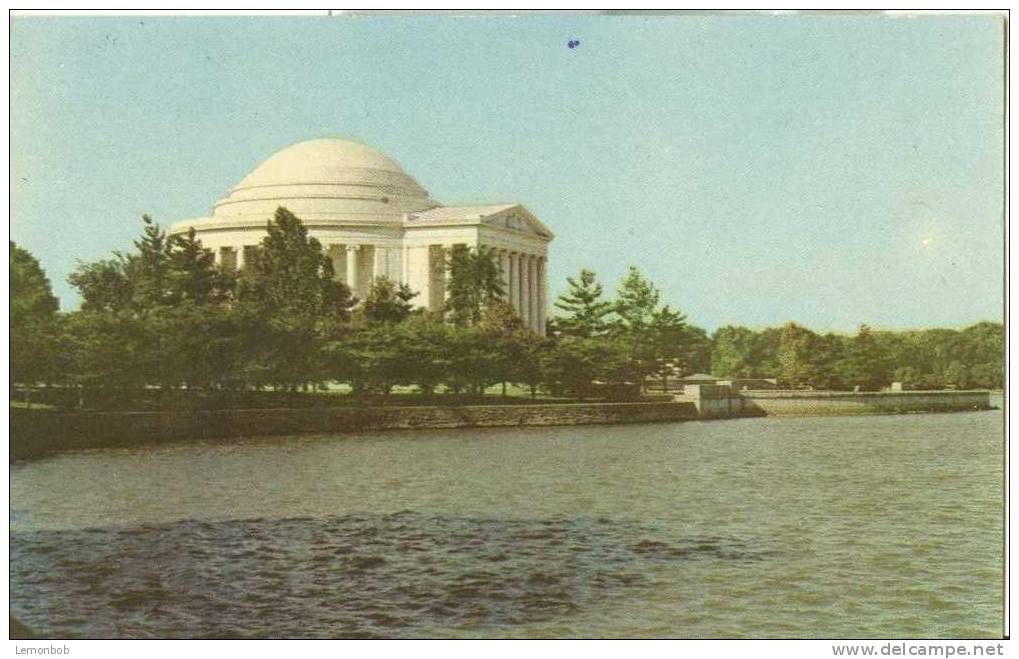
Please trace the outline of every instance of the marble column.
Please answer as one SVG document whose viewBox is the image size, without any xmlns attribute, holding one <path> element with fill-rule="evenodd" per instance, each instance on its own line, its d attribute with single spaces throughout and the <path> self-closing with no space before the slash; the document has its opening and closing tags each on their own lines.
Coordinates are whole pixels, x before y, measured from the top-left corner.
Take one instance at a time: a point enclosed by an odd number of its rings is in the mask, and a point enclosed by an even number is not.
<svg viewBox="0 0 1019 659">
<path fill-rule="evenodd" d="M 428 310 L 437 311 L 441 310 L 445 299 L 444 282 L 446 269 L 444 247 L 439 244 L 432 244 L 427 246 L 427 276 L 429 293 L 427 303 Z"/>
<path fill-rule="evenodd" d="M 547 258 L 543 257 L 539 257 L 537 263 L 538 299 L 538 315 L 537 330 L 540 336 L 544 336 L 546 329 L 547 299 Z"/>
<path fill-rule="evenodd" d="M 499 253 L 500 276 L 503 289 L 503 299 L 508 301 L 510 298 L 510 282 L 509 255 L 508 250 L 500 250 Z"/>
<path fill-rule="evenodd" d="M 520 303 L 521 317 L 524 322 L 525 327 L 533 328 L 532 311 L 532 256 L 525 254 L 521 256 L 521 298 Z"/>
<path fill-rule="evenodd" d="M 235 248 L 235 262 L 236 268 L 239 272 L 244 268 L 245 264 L 245 249 L 243 245 L 242 245 Z"/>
<path fill-rule="evenodd" d="M 526 263 L 527 255 L 522 253 L 518 253 L 518 268 L 517 277 L 518 281 L 517 294 L 518 295 L 517 304 L 518 312 L 522 320 L 526 321 L 526 317 L 527 309 L 526 305 L 527 285 L 526 279 L 527 271 Z"/>
<path fill-rule="evenodd" d="M 375 280 L 380 277 L 386 277 L 390 279 L 395 279 L 391 275 L 389 269 L 389 247 L 376 245 L 374 249 L 373 269 L 373 273 L 371 281 L 373 285 Z"/>
<path fill-rule="evenodd" d="M 512 307 L 519 313 L 519 254 L 511 252 L 508 255 L 509 270 L 508 283 L 509 301 Z"/>
<path fill-rule="evenodd" d="M 442 245 L 441 259 L 443 296 L 442 295 L 443 305 L 450 296 L 450 281 L 452 272 L 449 261 L 453 249 L 457 245 Z"/>
<path fill-rule="evenodd" d="M 528 302 L 529 292 L 530 287 L 528 261 L 530 257 L 528 254 L 521 254 L 520 259 L 520 303 L 521 317 L 525 322 L 525 326 L 529 326 L 530 320 L 529 314 L 530 310 Z"/>
<path fill-rule="evenodd" d="M 529 308 L 530 328 L 536 332 L 538 331 L 539 321 L 539 304 L 538 257 L 531 255 L 528 260 L 529 296 Z"/>
<path fill-rule="evenodd" d="M 359 245 L 346 245 L 346 283 L 349 289 L 356 295 L 360 294 L 360 287 L 358 267 L 359 263 L 358 254 L 360 247 Z"/>
</svg>

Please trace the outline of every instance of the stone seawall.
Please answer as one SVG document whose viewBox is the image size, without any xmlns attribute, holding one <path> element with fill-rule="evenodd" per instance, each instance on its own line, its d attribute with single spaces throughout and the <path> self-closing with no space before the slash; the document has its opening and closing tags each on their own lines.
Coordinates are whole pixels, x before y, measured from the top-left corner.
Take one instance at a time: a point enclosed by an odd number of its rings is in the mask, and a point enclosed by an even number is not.
<svg viewBox="0 0 1019 659">
<path fill-rule="evenodd" d="M 319 434 L 382 430 L 650 423 L 698 419 L 758 416 L 810 416 L 992 410 L 989 391 L 876 392 L 774 391 L 745 391 L 734 394 L 717 387 L 701 386 L 669 402 L 438 406 L 253 409 L 201 411 L 115 412 L 60 412 L 14 408 L 10 410 L 10 459 L 32 458 L 64 450 L 143 445 L 176 440 L 307 434 Z"/>
<path fill-rule="evenodd" d="M 967 411 L 993 409 L 989 391 L 902 391 L 860 392 L 768 390 L 733 392 L 728 386 L 714 385 L 689 385 L 675 399 L 693 405 L 702 419 L 765 416 L 812 416 Z"/>
<path fill-rule="evenodd" d="M 801 416 L 908 413 L 913 412 L 937 412 L 987 410 L 992 409 L 989 391 L 899 391 L 879 392 L 779 391 L 756 391 L 752 392 L 740 392 L 742 416 L 771 416 L 794 415 Z"/>
<path fill-rule="evenodd" d="M 196 411 L 118 412 L 78 412 L 58 413 L 40 410 L 11 409 L 10 436 L 10 459 L 31 458 L 63 450 L 140 445 L 176 440 L 345 432 L 377 430 L 576 425 L 638 423 L 678 421 L 697 418 L 696 406 L 686 402 L 654 402 L 650 403 L 604 403 L 438 406 L 307 408 Z"/>
</svg>

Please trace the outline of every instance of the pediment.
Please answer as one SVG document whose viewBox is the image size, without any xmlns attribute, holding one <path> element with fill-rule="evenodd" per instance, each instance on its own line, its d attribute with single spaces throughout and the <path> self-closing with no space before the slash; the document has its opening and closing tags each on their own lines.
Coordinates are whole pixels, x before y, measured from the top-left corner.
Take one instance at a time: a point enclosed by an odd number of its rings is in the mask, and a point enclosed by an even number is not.
<svg viewBox="0 0 1019 659">
<path fill-rule="evenodd" d="M 504 209 L 483 218 L 483 224 L 501 228 L 507 228 L 548 238 L 553 238 L 552 232 L 526 208 L 521 205 L 516 205 Z"/>
</svg>

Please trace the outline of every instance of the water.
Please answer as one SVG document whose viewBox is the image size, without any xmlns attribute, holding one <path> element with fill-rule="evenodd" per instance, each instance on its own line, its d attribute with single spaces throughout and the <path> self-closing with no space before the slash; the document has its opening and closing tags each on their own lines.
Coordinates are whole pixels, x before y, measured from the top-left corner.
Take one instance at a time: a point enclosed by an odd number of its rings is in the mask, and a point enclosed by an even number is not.
<svg viewBox="0 0 1019 659">
<path fill-rule="evenodd" d="M 83 451 L 11 466 L 11 605 L 13 614 L 40 633 L 82 637 L 1000 637 L 1002 610 L 1002 417 L 1000 411 L 957 414 L 744 420 L 627 426 L 431 431 L 177 444 L 149 448 Z"/>
</svg>

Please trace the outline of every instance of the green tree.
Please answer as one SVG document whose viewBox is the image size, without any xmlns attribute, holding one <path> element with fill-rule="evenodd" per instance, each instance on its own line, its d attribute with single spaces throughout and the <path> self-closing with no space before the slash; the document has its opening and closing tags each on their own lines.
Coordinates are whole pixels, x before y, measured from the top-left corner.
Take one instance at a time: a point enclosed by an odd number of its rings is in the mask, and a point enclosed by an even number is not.
<svg viewBox="0 0 1019 659">
<path fill-rule="evenodd" d="M 556 341 L 543 351 L 541 368 L 544 374 L 546 387 L 555 394 L 570 394 L 582 399 L 596 395 L 599 384 L 625 384 L 630 372 L 627 347 L 614 338 L 604 337 L 585 338 L 568 336 Z"/>
<path fill-rule="evenodd" d="M 229 305 L 237 278 L 232 268 L 216 267 L 213 251 L 203 247 L 192 229 L 187 234 L 171 236 L 167 241 L 168 268 L 165 277 L 165 303 L 150 315 L 148 321 L 156 332 L 161 355 L 174 355 L 174 360 L 163 359 L 162 380 L 174 386 L 184 385 L 189 388 L 233 388 L 244 385 L 238 376 L 237 362 L 241 359 L 238 322 L 239 317 Z"/>
<path fill-rule="evenodd" d="M 783 327 L 768 327 L 756 333 L 753 355 L 753 362 L 755 366 L 753 377 L 776 377 L 781 368 L 779 357 L 779 351 L 782 339 Z"/>
<path fill-rule="evenodd" d="M 408 371 L 408 383 L 416 384 L 425 395 L 431 395 L 439 385 L 447 380 L 452 367 L 452 357 L 450 349 L 452 328 L 444 323 L 440 315 L 419 314 L 396 326 L 402 337 L 402 355 Z"/>
<path fill-rule="evenodd" d="M 654 373 L 663 374 L 675 367 L 675 363 L 685 352 L 685 316 L 667 305 L 659 307 L 660 295 L 658 289 L 635 268 L 631 267 L 619 286 L 614 309 L 613 337 L 624 349 L 628 359 L 628 368 L 632 378 L 643 386 L 646 376 Z"/>
<path fill-rule="evenodd" d="M 48 278 L 37 260 L 27 251 L 10 242 L 9 258 L 10 278 L 10 381 L 27 384 L 54 380 L 59 377 L 58 316 L 58 302 L 52 291 Z"/>
<path fill-rule="evenodd" d="M 238 324 L 239 316 L 228 306 L 211 302 L 182 301 L 178 304 L 159 308 L 144 319 L 144 330 L 151 344 L 158 346 L 158 355 L 151 371 L 155 376 L 148 381 L 175 388 L 181 386 L 191 389 L 236 389 L 245 386 L 240 365 L 243 358 L 241 341 L 242 329 Z"/>
<path fill-rule="evenodd" d="M 531 399 L 535 399 L 540 385 L 545 381 L 542 359 L 544 354 L 553 349 L 551 341 L 545 337 L 541 337 L 530 331 L 522 330 L 515 333 L 507 339 L 506 344 L 510 374 L 510 380 L 525 385 L 529 388 Z"/>
<path fill-rule="evenodd" d="M 446 265 L 449 273 L 448 282 L 448 292 L 445 307 L 449 320 L 455 325 L 462 327 L 472 326 L 478 324 L 487 305 L 503 296 L 502 275 L 493 249 L 485 246 L 470 248 L 462 244 L 457 244 L 451 249 Z"/>
<path fill-rule="evenodd" d="M 364 324 L 358 327 L 351 327 L 340 339 L 330 342 L 323 351 L 334 367 L 328 370 L 336 379 L 349 382 L 355 394 L 376 393 L 388 396 L 393 386 L 400 383 L 408 369 L 402 354 L 400 336 L 389 326 L 378 324 Z"/>
<path fill-rule="evenodd" d="M 960 361 L 953 361 L 945 371 L 944 379 L 946 384 L 958 389 L 968 389 L 970 386 L 970 370 L 968 366 Z"/>
<path fill-rule="evenodd" d="M 10 303 L 9 310 L 12 322 L 19 322 L 37 319 L 49 320 L 58 312 L 58 299 L 53 295 L 50 282 L 37 259 L 28 252 L 11 241 L 9 250 L 10 272 Z"/>
<path fill-rule="evenodd" d="M 724 326 L 716 330 L 712 337 L 712 344 L 710 372 L 721 377 L 734 378 L 745 378 L 757 376 L 758 365 L 756 357 L 757 337 L 756 333 L 746 327 L 732 326 Z"/>
<path fill-rule="evenodd" d="M 368 322 L 372 323 L 391 324 L 403 322 L 413 313 L 414 309 L 411 300 L 418 295 L 405 283 L 397 283 L 387 277 L 382 276 L 375 279 L 365 298 L 361 311 Z"/>
<path fill-rule="evenodd" d="M 67 318 L 63 343 L 70 367 L 69 380 L 83 387 L 108 389 L 139 388 L 149 384 L 166 384 L 174 361 L 164 357 L 160 344 L 168 338 L 157 316 L 158 307 L 171 301 L 166 293 L 169 258 L 165 235 L 148 215 L 143 215 L 143 235 L 134 243 L 135 251 L 130 253 L 114 252 L 112 258 L 89 263 L 79 263 L 67 280 L 82 294 L 82 308 Z"/>
<path fill-rule="evenodd" d="M 210 250 L 203 247 L 192 226 L 187 234 L 178 234 L 170 237 L 167 242 L 168 265 L 165 280 L 166 301 L 170 304 L 177 305 L 183 303 L 220 303 L 228 300 L 235 284 L 233 271 L 216 267 L 214 253 Z"/>
<path fill-rule="evenodd" d="M 614 322 L 613 333 L 625 350 L 633 377 L 642 382 L 645 376 L 653 367 L 647 358 L 648 350 L 651 339 L 651 327 L 660 298 L 660 294 L 656 287 L 642 275 L 638 269 L 631 266 L 627 274 L 621 282 L 617 292 L 617 297 L 613 310 L 616 317 Z"/>
<path fill-rule="evenodd" d="M 789 323 L 783 327 L 778 354 L 778 359 L 780 366 L 778 377 L 780 381 L 792 387 L 797 388 L 808 386 L 814 374 L 813 363 L 812 359 L 817 342 L 817 335 L 805 328 L 794 323 Z"/>
<path fill-rule="evenodd" d="M 999 389 L 1004 385 L 1004 328 L 1001 323 L 981 322 L 963 329 L 959 334 L 961 357 L 968 366 L 970 379 L 969 386 Z"/>
<path fill-rule="evenodd" d="M 292 212 L 280 207 L 267 227 L 267 234 L 260 246 L 259 258 L 242 272 L 238 282 L 239 316 L 248 327 L 244 343 L 248 377 L 255 379 L 257 384 L 264 383 L 293 390 L 298 386 L 321 380 L 325 369 L 321 351 L 326 341 L 336 337 L 348 320 L 354 302 L 346 285 L 335 280 L 331 261 L 324 253 L 318 240 L 309 236 L 306 227 Z"/>
<path fill-rule="evenodd" d="M 839 363 L 843 381 L 849 386 L 859 386 L 864 390 L 879 390 L 890 382 L 891 369 L 885 352 L 869 326 L 864 324 L 860 326 L 857 335 L 849 342 L 844 359 Z"/>
<path fill-rule="evenodd" d="M 128 278 L 133 282 L 132 292 L 135 311 L 145 314 L 157 306 L 168 303 L 169 289 L 168 283 L 170 267 L 169 247 L 165 232 L 147 214 L 142 217 L 144 226 L 141 238 L 134 243 L 136 251 L 127 261 Z"/>
<path fill-rule="evenodd" d="M 525 363 L 531 356 L 528 348 L 534 335 L 526 330 L 522 321 L 511 304 L 504 300 L 496 299 L 489 303 L 483 313 L 478 326 L 488 338 L 492 345 L 489 366 L 496 381 L 502 384 L 502 396 L 507 394 L 507 383 L 527 380 L 536 387 L 540 377 L 529 378 L 530 371 Z M 537 392 L 532 387 L 532 395 Z"/>
<path fill-rule="evenodd" d="M 234 315 L 227 306 L 234 284 L 233 273 L 216 267 L 212 252 L 202 247 L 193 230 L 187 234 L 168 237 L 146 214 L 142 234 L 131 253 L 115 252 L 112 259 L 80 264 L 68 280 L 81 291 L 83 301 L 81 315 L 70 324 L 68 337 L 70 349 L 96 353 L 92 355 L 78 354 L 74 361 L 83 367 L 79 380 L 87 386 L 115 387 L 112 380 L 130 371 L 121 386 L 160 385 L 164 387 L 203 387 L 234 386 L 238 336 Z M 126 341 L 130 348 L 123 351 L 119 358 L 113 356 L 116 351 L 105 346 L 102 332 Z M 104 365 L 95 361 L 94 355 L 104 355 L 121 363 Z"/>
<path fill-rule="evenodd" d="M 822 336 L 815 336 L 812 341 L 810 358 L 811 368 L 807 383 L 816 389 L 831 390 L 845 389 L 846 385 L 841 378 L 838 366 L 844 357 L 845 351 L 846 338 L 833 333 L 828 333 Z"/>
<path fill-rule="evenodd" d="M 712 358 L 713 342 L 704 329 L 687 323 L 682 330 L 680 338 L 680 354 L 676 362 L 680 375 L 684 375 L 699 372 L 712 372 Z"/>
<path fill-rule="evenodd" d="M 110 312 L 130 309 L 133 302 L 133 286 L 127 274 L 126 258 L 122 254 L 115 252 L 113 258 L 89 263 L 78 263 L 76 269 L 68 278 L 69 283 L 77 288 L 82 299 L 81 310 L 86 311 L 105 311 Z"/>
<path fill-rule="evenodd" d="M 66 320 L 62 345 L 66 351 L 70 369 L 68 381 L 87 390 L 100 389 L 115 391 L 126 389 L 139 389 L 152 382 L 151 349 L 152 337 L 145 324 L 139 317 L 126 311 L 113 312 L 90 309 L 69 314 Z"/>
<path fill-rule="evenodd" d="M 447 385 L 453 392 L 468 391 L 480 396 L 489 386 L 498 383 L 505 383 L 519 375 L 512 360 L 521 355 L 519 351 L 521 342 L 525 341 L 524 334 L 531 334 L 525 330 L 514 309 L 505 301 L 493 298 L 487 305 L 478 323 L 471 326 L 450 326 L 448 336 L 449 367 Z"/>
<path fill-rule="evenodd" d="M 666 305 L 653 313 L 650 322 L 646 361 L 651 372 L 661 378 L 663 390 L 668 390 L 668 377 L 675 371 L 682 371 L 684 367 L 683 359 L 687 356 L 689 348 L 685 341 L 689 338 L 684 315 Z"/>
<path fill-rule="evenodd" d="M 553 305 L 566 315 L 558 315 L 553 319 L 556 330 L 564 336 L 574 336 L 584 338 L 603 336 L 607 330 L 606 318 L 613 310 L 612 302 L 602 299 L 603 289 L 594 272 L 583 268 L 576 278 L 567 278 L 569 289 L 559 297 Z"/>
</svg>

